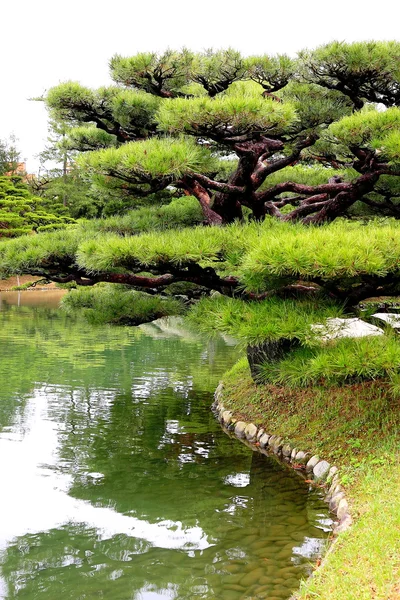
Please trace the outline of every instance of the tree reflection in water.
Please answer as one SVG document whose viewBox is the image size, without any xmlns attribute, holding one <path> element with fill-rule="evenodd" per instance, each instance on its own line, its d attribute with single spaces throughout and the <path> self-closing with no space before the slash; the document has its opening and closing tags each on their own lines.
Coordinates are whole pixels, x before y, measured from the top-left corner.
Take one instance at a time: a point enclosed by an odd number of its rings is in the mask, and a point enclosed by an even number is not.
<svg viewBox="0 0 400 600">
<path fill-rule="evenodd" d="M 175 321 L 138 328 L 93 327 L 51 311 L 10 307 L 0 311 L 0 343 L 4 349 L 0 368 L 2 376 L 0 454 L 0 478 L 3 492 L 0 498 L 0 511 L 8 516 L 2 543 L 4 598 L 82 599 L 98 597 L 128 600 L 207 598 L 226 597 L 233 567 L 256 570 L 276 553 L 276 524 L 280 524 L 282 551 L 291 545 L 279 568 L 292 567 L 299 563 L 297 575 L 304 573 L 304 561 L 297 551 L 308 537 L 318 546 L 325 536 L 322 525 L 320 501 L 311 495 L 299 479 L 280 465 L 250 451 L 221 432 L 210 411 L 212 393 L 222 373 L 234 362 L 236 350 L 227 346 L 221 338 L 206 342 Z M 294 514 L 298 523 L 289 523 Z"/>
</svg>

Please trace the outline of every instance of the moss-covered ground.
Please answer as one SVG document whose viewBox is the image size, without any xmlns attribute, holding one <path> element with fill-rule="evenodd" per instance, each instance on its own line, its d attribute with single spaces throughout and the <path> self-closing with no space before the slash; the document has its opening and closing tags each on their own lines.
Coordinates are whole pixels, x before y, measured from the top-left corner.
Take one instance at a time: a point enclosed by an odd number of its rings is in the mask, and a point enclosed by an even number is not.
<svg viewBox="0 0 400 600">
<path fill-rule="evenodd" d="M 253 384 L 246 361 L 242 359 L 224 378 L 224 405 L 243 420 L 264 426 L 268 432 L 282 435 L 284 440 L 299 448 L 316 454 L 339 467 L 342 485 L 345 489 L 354 523 L 349 530 L 339 535 L 320 567 L 315 569 L 313 577 L 303 583 L 298 594 L 299 600 L 400 600 L 400 399 L 394 399 L 386 383 L 382 381 L 373 381 L 338 387 L 313 387 L 298 389 Z"/>
</svg>

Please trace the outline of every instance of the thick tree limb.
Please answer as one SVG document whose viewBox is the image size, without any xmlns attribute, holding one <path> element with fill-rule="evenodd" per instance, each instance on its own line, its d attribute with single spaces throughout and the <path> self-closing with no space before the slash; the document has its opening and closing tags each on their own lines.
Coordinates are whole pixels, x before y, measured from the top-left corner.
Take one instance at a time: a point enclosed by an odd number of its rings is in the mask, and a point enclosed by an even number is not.
<svg viewBox="0 0 400 600">
<path fill-rule="evenodd" d="M 317 141 L 318 137 L 317 135 L 311 135 L 303 140 L 300 140 L 297 144 L 291 155 L 277 159 L 265 164 L 261 156 L 257 166 L 252 175 L 251 179 L 254 189 L 258 189 L 265 180 L 267 176 L 286 167 L 294 164 L 299 158 L 302 150 L 313 145 Z"/>
<path fill-rule="evenodd" d="M 157 276 L 145 276 L 129 273 L 90 273 L 83 270 L 72 267 L 59 273 L 56 269 L 44 269 L 38 268 L 26 270 L 29 274 L 42 277 L 49 281 L 60 283 L 67 283 L 75 281 L 79 286 L 92 286 L 100 282 L 104 282 L 116 284 L 123 284 L 144 289 L 149 288 L 156 289 L 163 288 L 173 283 L 184 281 L 197 284 L 210 289 L 228 293 L 233 291 L 239 287 L 239 282 L 237 278 L 233 277 L 219 277 L 212 268 L 203 268 L 196 264 L 194 264 L 182 269 L 172 268 L 173 272 L 167 273 Z"/>
<path fill-rule="evenodd" d="M 194 173 L 190 176 L 201 184 L 209 189 L 224 193 L 232 193 L 236 195 L 240 195 L 245 193 L 244 188 L 230 183 L 218 182 L 207 177 L 207 176 L 198 173 Z"/>
<path fill-rule="evenodd" d="M 357 181 L 350 185 L 350 189 L 344 190 L 339 193 L 322 207 L 316 214 L 306 217 L 303 221 L 304 224 L 319 224 L 332 221 L 338 216 L 342 214 L 360 198 L 364 195 L 372 191 L 380 176 L 379 172 L 368 173 L 360 177 Z M 340 185 L 344 184 L 336 184 Z"/>
<path fill-rule="evenodd" d="M 365 196 L 359 199 L 359 200 L 368 206 L 378 209 L 380 211 L 386 211 L 396 217 L 400 217 L 400 205 L 397 205 L 392 202 L 391 197 L 384 196 L 384 200 L 381 202 L 377 202 L 370 199 Z"/>
<path fill-rule="evenodd" d="M 207 191 L 197 180 L 192 177 L 185 177 L 180 181 L 181 186 L 185 188 L 189 193 L 197 198 L 199 202 L 203 212 L 206 222 L 210 225 L 221 225 L 223 221 L 222 216 L 216 212 L 211 208 L 211 199 Z"/>
<path fill-rule="evenodd" d="M 332 183 L 322 184 L 318 186 L 311 186 L 290 182 L 283 182 L 285 183 L 278 184 L 267 190 L 258 194 L 259 201 L 266 202 L 274 198 L 284 192 L 293 192 L 305 195 L 312 195 L 322 193 L 334 194 L 343 191 L 350 191 L 352 187 L 352 183 Z"/>
<path fill-rule="evenodd" d="M 295 209 L 288 214 L 283 216 L 282 221 L 294 221 L 302 219 L 308 215 L 320 210 L 329 202 L 329 198 L 328 194 L 317 194 L 319 195 L 312 196 L 306 199 L 301 203 L 299 207 Z"/>
</svg>

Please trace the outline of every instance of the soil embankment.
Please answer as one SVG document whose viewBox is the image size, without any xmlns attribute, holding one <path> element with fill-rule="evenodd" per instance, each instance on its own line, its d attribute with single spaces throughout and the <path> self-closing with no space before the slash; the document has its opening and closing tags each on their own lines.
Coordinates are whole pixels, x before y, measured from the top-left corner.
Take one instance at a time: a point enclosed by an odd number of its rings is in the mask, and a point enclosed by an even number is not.
<svg viewBox="0 0 400 600">
<path fill-rule="evenodd" d="M 400 538 L 398 534 L 400 528 L 400 399 L 392 394 L 387 382 L 379 380 L 338 387 L 320 387 L 297 389 L 253 384 L 248 366 L 243 360 L 224 376 L 223 405 L 234 417 L 279 434 L 285 443 L 324 457 L 339 468 L 341 484 L 344 488 L 354 522 L 351 528 L 339 536 L 331 551 L 323 561 L 323 568 L 315 571 L 314 576 L 305 582 L 295 596 L 299 600 L 400 600 Z"/>
</svg>

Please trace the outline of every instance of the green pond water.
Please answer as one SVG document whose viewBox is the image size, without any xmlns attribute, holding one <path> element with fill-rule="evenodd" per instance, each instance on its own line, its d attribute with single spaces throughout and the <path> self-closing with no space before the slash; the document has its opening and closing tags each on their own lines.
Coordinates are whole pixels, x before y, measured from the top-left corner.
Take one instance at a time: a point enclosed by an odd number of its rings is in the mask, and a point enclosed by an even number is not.
<svg viewBox="0 0 400 600">
<path fill-rule="evenodd" d="M 224 434 L 210 411 L 213 391 L 222 373 L 236 360 L 237 350 L 224 339 L 205 340 L 174 319 L 134 328 L 94 327 L 80 320 L 72 320 L 56 308 L 60 296 L 47 292 L 25 292 L 21 294 L 0 293 L 0 560 L 1 564 L 0 599 L 71 600 L 106 598 L 110 600 L 223 599 L 288 598 L 323 547 L 331 521 L 317 491 L 309 489 L 297 474 Z"/>
</svg>

